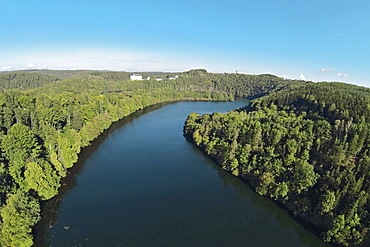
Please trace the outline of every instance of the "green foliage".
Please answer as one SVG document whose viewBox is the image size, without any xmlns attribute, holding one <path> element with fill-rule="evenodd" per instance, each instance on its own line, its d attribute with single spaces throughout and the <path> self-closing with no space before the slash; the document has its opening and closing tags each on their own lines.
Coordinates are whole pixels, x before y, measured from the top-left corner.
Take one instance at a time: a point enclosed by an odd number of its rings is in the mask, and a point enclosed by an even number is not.
<svg viewBox="0 0 370 247">
<path fill-rule="evenodd" d="M 9 160 L 9 173 L 17 184 L 22 187 L 24 186 L 24 173 L 26 164 L 36 159 L 40 155 L 41 151 L 41 147 L 38 143 L 36 137 L 30 130 L 26 125 L 16 123 L 9 129 L 8 134 L 3 136 L 1 144 L 1 147 L 4 152 L 5 157 Z"/>
<path fill-rule="evenodd" d="M 26 184 L 25 188 L 28 192 L 28 190 L 33 189 L 40 196 L 42 200 L 47 200 L 51 198 L 57 194 L 60 183 L 60 178 L 49 163 L 42 159 L 38 160 L 33 162 L 29 162 L 26 166 L 25 175 L 25 184 Z"/>
<path fill-rule="evenodd" d="M 252 75 L 232 73 L 218 74 L 209 73 L 205 70 L 192 70 L 183 73 L 177 80 L 177 88 L 180 90 L 205 90 L 222 92 L 226 92 L 241 97 L 247 97 L 256 98 L 282 89 L 288 87 L 294 87 L 297 85 L 307 84 L 302 81 L 297 81 L 285 80 L 276 76 L 267 74 L 259 75 Z"/>
<path fill-rule="evenodd" d="M 231 171 L 234 175 L 248 176 L 253 174 L 257 192 L 262 195 L 268 194 L 275 198 L 283 199 L 287 196 L 286 189 L 288 188 L 290 193 L 295 193 L 299 194 L 315 184 L 317 177 L 314 172 L 313 166 L 308 163 L 309 156 L 306 150 L 311 147 L 314 136 L 312 129 L 312 121 L 303 119 L 303 117 L 295 117 L 289 116 L 285 111 L 279 112 L 267 109 L 264 111 L 259 111 L 248 114 L 244 112 L 233 112 L 223 115 L 219 114 L 205 115 L 202 117 L 195 114 L 190 115 L 187 120 L 185 126 L 185 134 L 191 135 L 194 141 L 197 145 L 205 147 L 207 154 L 215 157 L 221 162 L 224 169 Z M 311 132 L 307 133 L 305 132 L 307 128 L 311 128 Z M 301 124 L 296 124 L 298 120 Z M 280 183 L 284 180 L 284 184 Z"/>
<path fill-rule="evenodd" d="M 37 200 L 30 196 L 26 193 L 19 191 L 14 194 L 9 195 L 6 205 L 1 209 L 1 216 L 2 220 L 1 229 L 1 237 L 0 241 L 3 247 L 4 246 L 25 247 L 33 245 L 33 242 L 31 232 L 32 231 L 31 227 L 39 221 L 40 217 L 40 206 Z"/>
<path fill-rule="evenodd" d="M 280 201 L 296 215 L 308 219 L 321 230 L 324 240 L 344 246 L 367 245 L 364 241 L 369 238 L 370 216 L 369 212 L 370 198 L 370 154 L 369 150 L 370 144 L 369 132 L 370 126 L 370 89 L 342 83 L 304 83 L 299 86 L 293 84 L 280 91 L 274 91 L 270 95 L 254 100 L 247 111 L 236 111 L 225 114 L 207 114 L 200 116 L 194 113 L 189 116 L 184 125 L 184 133 L 207 153 L 217 159 L 221 167 L 236 175 L 246 178 L 259 194 Z"/>
<path fill-rule="evenodd" d="M 3 90 L 16 88 L 22 90 L 39 87 L 52 82 L 59 80 L 57 77 L 35 73 L 23 72 L 9 72 L 7 73 L 1 73 L 0 76 L 0 89 Z"/>
<path fill-rule="evenodd" d="M 65 168 L 70 168 L 77 162 L 78 156 L 77 154 L 80 152 L 82 143 L 81 142 L 81 138 L 79 134 L 76 130 L 72 129 L 68 129 L 67 131 L 63 133 L 59 133 L 57 140 L 58 148 L 58 154 L 60 162 L 62 163 Z"/>
</svg>

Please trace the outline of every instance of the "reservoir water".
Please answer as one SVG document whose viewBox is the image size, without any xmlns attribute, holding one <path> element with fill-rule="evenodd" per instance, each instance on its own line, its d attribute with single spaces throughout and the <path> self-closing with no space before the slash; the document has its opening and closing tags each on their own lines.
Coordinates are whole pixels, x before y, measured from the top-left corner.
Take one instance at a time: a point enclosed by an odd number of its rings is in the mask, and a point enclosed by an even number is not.
<svg viewBox="0 0 370 247">
<path fill-rule="evenodd" d="M 290 247 L 310 247 L 327 246 L 321 240 L 290 217 L 288 213 L 269 200 L 258 196 L 250 188 L 237 178 L 220 169 L 208 158 L 183 137 L 182 128 L 187 115 L 193 112 L 199 113 L 224 112 L 249 104 L 245 99 L 232 102 L 180 102 L 155 106 L 134 114 L 115 124 L 80 154 L 79 161 L 64 181 L 58 196 L 43 204 L 42 220 L 35 228 L 35 246 L 127 246 L 131 247 L 164 246 L 231 246 L 266 247 L 273 246 Z"/>
</svg>

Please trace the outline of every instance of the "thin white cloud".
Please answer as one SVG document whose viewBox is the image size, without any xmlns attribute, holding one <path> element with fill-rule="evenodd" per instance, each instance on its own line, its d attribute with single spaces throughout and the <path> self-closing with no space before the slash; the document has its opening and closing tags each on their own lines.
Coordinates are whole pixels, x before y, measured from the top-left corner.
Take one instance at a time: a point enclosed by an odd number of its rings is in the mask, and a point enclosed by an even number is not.
<svg viewBox="0 0 370 247">
<path fill-rule="evenodd" d="M 334 71 L 336 69 L 334 68 L 329 67 L 327 68 L 321 68 L 319 72 L 321 73 L 330 72 Z"/>
<path fill-rule="evenodd" d="M 348 74 L 346 73 L 338 73 L 337 76 L 340 77 L 348 77 Z"/>
<path fill-rule="evenodd" d="M 4 66 L 3 65 L 2 70 L 9 71 L 7 70 L 12 70 L 13 68 L 13 67 L 9 65 L 10 66 Z"/>
<path fill-rule="evenodd" d="M 231 59 L 227 60 L 215 59 L 218 55 L 212 56 L 206 56 L 202 55 L 194 56 L 183 52 L 175 53 L 157 52 L 142 50 L 125 50 L 94 47 L 83 47 L 85 48 L 58 49 L 33 52 L 29 51 L 17 54 L 6 59 L 0 55 L 0 64 L 6 65 L 11 63 L 15 68 L 32 69 L 30 64 L 34 65 L 33 69 L 37 69 L 42 65 L 46 64 L 48 69 L 55 69 L 59 70 L 66 69 L 82 69 L 124 71 L 158 71 L 184 71 L 196 68 L 204 68 L 211 72 L 235 72 L 235 70 L 242 71 L 241 65 L 249 69 L 244 73 L 253 74 L 273 73 L 278 74 L 276 69 L 267 69 L 265 64 L 258 64 L 244 60 L 240 60 Z M 288 72 L 288 71 L 283 74 L 295 74 L 300 75 L 296 71 Z M 30 66 L 26 68 L 28 62 Z"/>
<path fill-rule="evenodd" d="M 305 78 L 304 74 L 301 74 L 299 77 L 300 80 L 306 80 L 306 76 Z"/>
<path fill-rule="evenodd" d="M 21 54 L 16 60 L 13 56 L 14 61 L 32 61 L 32 63 L 23 63 L 17 64 L 20 68 L 29 69 L 92 69 L 105 70 L 128 71 L 138 71 L 138 69 L 144 71 L 181 71 L 188 70 L 192 68 L 206 67 L 209 70 L 217 70 L 214 65 L 213 61 L 185 58 L 179 58 L 179 56 L 173 55 L 149 52 L 132 50 L 87 49 L 82 49 L 76 50 L 72 49 L 70 50 L 51 52 L 40 52 L 36 54 L 32 53 Z M 230 63 L 227 67 L 222 65 L 222 70 L 232 71 L 236 66 Z"/>
</svg>

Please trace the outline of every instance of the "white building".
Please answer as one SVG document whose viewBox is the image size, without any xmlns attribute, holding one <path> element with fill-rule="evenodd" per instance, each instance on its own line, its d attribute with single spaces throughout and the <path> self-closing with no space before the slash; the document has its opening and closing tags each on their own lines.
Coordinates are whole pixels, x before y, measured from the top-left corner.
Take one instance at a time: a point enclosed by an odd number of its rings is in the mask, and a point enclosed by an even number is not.
<svg viewBox="0 0 370 247">
<path fill-rule="evenodd" d="M 173 80 L 179 78 L 179 76 L 177 75 L 174 77 L 168 77 L 164 78 L 166 77 L 156 78 L 157 81 L 166 80 L 164 79 Z"/>
<path fill-rule="evenodd" d="M 133 80 L 143 80 L 142 75 L 138 74 L 131 73 L 133 74 L 130 75 L 130 79 Z"/>
</svg>

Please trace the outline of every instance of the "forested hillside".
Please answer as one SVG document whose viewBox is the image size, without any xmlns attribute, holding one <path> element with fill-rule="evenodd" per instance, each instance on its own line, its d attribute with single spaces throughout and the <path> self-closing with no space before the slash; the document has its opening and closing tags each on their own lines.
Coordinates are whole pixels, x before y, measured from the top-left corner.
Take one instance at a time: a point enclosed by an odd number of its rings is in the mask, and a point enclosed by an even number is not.
<svg viewBox="0 0 370 247">
<path fill-rule="evenodd" d="M 290 87 L 285 90 L 254 100 L 249 108 L 222 114 L 217 113 L 200 116 L 195 113 L 189 115 L 184 127 L 184 133 L 210 156 L 214 157 L 222 168 L 248 181 L 258 194 L 263 195 L 282 203 L 295 215 L 317 226 L 324 240 L 342 246 L 369 246 L 370 198 L 370 135 L 370 89 L 342 83 L 308 83 L 295 87 Z"/>
<path fill-rule="evenodd" d="M 130 72 L 99 71 L 86 70 L 21 70 L 23 71 L 5 72 L 0 73 L 0 90 L 12 89 L 16 88 L 22 90 L 40 87 L 44 85 L 55 81 L 67 79 L 71 78 L 80 79 L 98 80 L 111 81 L 115 82 L 127 80 L 130 78 Z M 166 77 L 172 75 L 171 73 L 155 72 L 143 72 L 142 75 L 146 78 L 147 76 L 162 77 Z"/>
<path fill-rule="evenodd" d="M 186 99 L 191 100 L 232 100 L 234 95 L 256 96 L 279 90 L 289 85 L 304 84 L 304 82 L 288 81 L 272 76 L 256 76 L 229 74 L 212 74 L 202 70 L 194 70 L 178 74 L 179 78 L 175 80 L 166 79 L 159 81 L 154 80 L 132 81 L 125 79 L 123 72 L 84 71 L 80 73 L 65 72 L 68 78 L 64 79 L 35 72 L 15 72 L 0 74 L 12 89 L 7 89 L 0 93 L 0 195 L 1 211 L 0 242 L 2 246 L 32 246 L 32 228 L 40 218 L 41 202 L 49 199 L 57 194 L 63 177 L 67 176 L 69 170 L 77 161 L 79 152 L 114 122 L 144 107 L 162 102 Z M 164 78 L 172 74 L 164 74 Z M 57 71 L 59 75 L 64 73 Z M 243 92 L 239 88 L 247 90 Z"/>
<path fill-rule="evenodd" d="M 289 80 L 285 80 L 282 78 L 272 75 L 267 74 L 257 75 L 251 75 L 232 73 L 219 74 L 209 73 L 205 70 L 192 70 L 184 73 L 178 80 L 182 84 L 177 88 L 180 90 L 186 89 L 187 90 L 200 90 L 198 89 L 213 91 L 226 92 L 241 97 L 250 97 L 254 98 L 262 96 L 266 94 L 279 91 L 287 87 L 292 88 L 306 83 L 305 81 Z"/>
<path fill-rule="evenodd" d="M 22 90 L 39 87 L 52 82 L 59 80 L 59 78 L 54 76 L 27 72 L 10 72 L 8 73 L 0 73 L 0 89 L 1 91 L 5 91 L 7 89 L 12 89 L 16 88 Z"/>
</svg>

